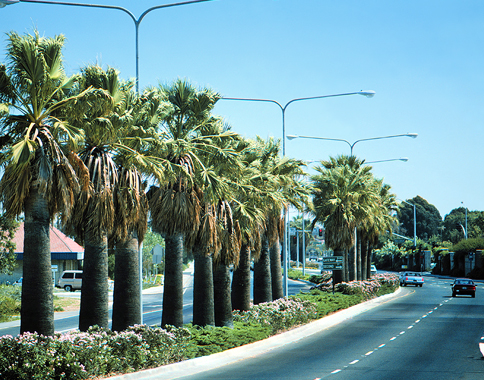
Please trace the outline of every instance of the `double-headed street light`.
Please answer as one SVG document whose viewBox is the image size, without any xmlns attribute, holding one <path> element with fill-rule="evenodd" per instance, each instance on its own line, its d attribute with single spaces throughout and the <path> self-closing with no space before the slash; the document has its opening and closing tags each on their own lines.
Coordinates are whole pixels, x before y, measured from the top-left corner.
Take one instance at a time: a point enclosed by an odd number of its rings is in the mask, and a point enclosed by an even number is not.
<svg viewBox="0 0 484 380">
<path fill-rule="evenodd" d="M 371 90 L 361 91 L 356 92 L 316 96 L 310 97 L 296 98 L 289 101 L 284 105 L 275 100 L 269 99 L 247 98 L 223 97 L 220 99 L 227 100 L 259 102 L 267 102 L 276 104 L 281 109 L 282 115 L 282 134 L 283 148 L 282 153 L 285 157 L 285 112 L 288 106 L 294 102 L 334 97 L 353 95 L 362 95 L 369 98 L 374 97 L 375 91 Z M 283 269 L 284 273 L 283 278 L 283 285 L 284 297 L 288 296 L 288 256 L 288 248 L 287 229 L 288 225 L 287 220 L 287 213 L 284 207 L 283 216 L 284 229 L 283 244 Z"/>
<path fill-rule="evenodd" d="M 0 9 L 8 5 L 15 4 L 20 2 L 40 4 L 63 5 L 81 7 L 88 7 L 119 10 L 128 14 L 133 21 L 135 26 L 135 46 L 136 68 L 136 90 L 139 94 L 139 26 L 144 17 L 150 12 L 157 9 L 166 8 L 197 3 L 212 1 L 213 0 L 192 0 L 175 3 L 154 6 L 144 11 L 139 18 L 136 18 L 133 13 L 124 7 L 112 5 L 106 5 L 82 3 L 78 3 L 54 1 L 34 0 L 0 0 Z"/>
<path fill-rule="evenodd" d="M 353 149 L 356 144 L 360 142 L 365 141 L 383 139 L 401 137 L 406 137 L 415 138 L 419 135 L 416 133 L 407 133 L 403 134 L 384 136 L 378 137 L 366 138 L 358 140 L 352 143 L 344 139 L 331 138 L 311 136 L 293 135 L 289 135 L 286 137 L 290 140 L 298 138 L 315 139 L 335 141 L 339 141 L 344 142 L 348 144 L 350 148 L 350 153 L 353 157 Z M 399 159 L 403 161 L 405 160 Z"/>
</svg>

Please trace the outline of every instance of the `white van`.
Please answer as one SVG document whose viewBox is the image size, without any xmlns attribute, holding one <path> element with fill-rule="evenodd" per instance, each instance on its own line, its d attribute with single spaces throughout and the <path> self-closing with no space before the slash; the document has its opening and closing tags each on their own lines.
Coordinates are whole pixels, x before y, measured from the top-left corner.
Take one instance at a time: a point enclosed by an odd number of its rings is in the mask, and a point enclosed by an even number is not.
<svg viewBox="0 0 484 380">
<path fill-rule="evenodd" d="M 56 287 L 65 289 L 67 291 L 74 291 L 78 289 L 80 290 L 82 286 L 82 278 L 83 270 L 65 270 L 62 274 L 58 281 Z"/>
</svg>

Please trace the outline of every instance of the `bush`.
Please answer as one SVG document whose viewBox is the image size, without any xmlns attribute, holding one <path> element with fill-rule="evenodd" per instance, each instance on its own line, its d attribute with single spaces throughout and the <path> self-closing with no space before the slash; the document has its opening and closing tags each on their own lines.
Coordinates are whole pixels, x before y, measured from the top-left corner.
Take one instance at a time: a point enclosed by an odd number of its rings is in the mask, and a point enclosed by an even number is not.
<svg viewBox="0 0 484 380">
<path fill-rule="evenodd" d="M 21 286 L 1 285 L 0 288 L 0 322 L 3 322 L 11 320 L 13 316 L 20 314 L 21 298 Z"/>
<path fill-rule="evenodd" d="M 154 329 L 144 326 L 135 326 L 123 332 L 117 333 L 95 327 L 86 332 L 76 332 L 63 335 L 57 334 L 51 337 L 27 333 L 17 337 L 5 336 L 0 338 L 0 350 L 3 354 L 0 358 L 0 378 L 4 380 L 29 379 L 84 379 L 112 373 L 125 373 L 158 366 L 180 361 L 186 358 L 183 354 L 190 335 L 185 328 L 164 330 L 158 328 Z"/>
<path fill-rule="evenodd" d="M 187 327 L 191 334 L 190 345 L 187 346 L 187 358 L 193 358 L 208 355 L 268 338 L 271 334 L 272 330 L 270 326 L 262 326 L 257 323 L 235 321 L 233 329 L 226 327 L 214 327 L 210 326 L 206 327 L 193 326 L 189 325 Z"/>
<path fill-rule="evenodd" d="M 254 306 L 248 311 L 234 311 L 234 321 L 253 323 L 257 323 L 263 326 L 271 327 L 273 334 L 286 330 L 296 325 L 308 322 L 316 317 L 316 306 L 310 302 L 302 300 L 298 298 L 289 298 L 291 299 L 282 298 L 271 302 L 263 303 Z"/>
</svg>

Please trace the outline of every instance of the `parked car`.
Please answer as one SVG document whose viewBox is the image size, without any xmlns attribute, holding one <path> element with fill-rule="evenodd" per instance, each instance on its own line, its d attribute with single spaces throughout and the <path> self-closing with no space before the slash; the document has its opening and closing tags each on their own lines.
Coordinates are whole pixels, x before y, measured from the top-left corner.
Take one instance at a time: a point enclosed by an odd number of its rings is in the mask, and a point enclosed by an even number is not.
<svg viewBox="0 0 484 380">
<path fill-rule="evenodd" d="M 74 291 L 78 289 L 80 290 L 82 286 L 82 278 L 83 270 L 68 270 L 63 272 L 56 285 L 57 288 L 62 288 L 67 291 Z"/>
<path fill-rule="evenodd" d="M 402 286 L 413 285 L 422 287 L 424 282 L 424 280 L 422 276 L 416 272 L 402 272 L 400 276 L 400 285 Z"/>
<path fill-rule="evenodd" d="M 375 265 L 371 265 L 370 269 L 371 275 L 373 275 L 377 274 L 377 269 Z"/>
<path fill-rule="evenodd" d="M 476 290 L 476 286 L 474 282 L 472 280 L 468 279 L 455 279 L 453 283 L 452 285 L 451 283 L 452 289 L 452 297 L 456 297 L 458 295 L 456 294 L 463 295 L 471 295 L 473 299 L 474 297 L 475 299 Z"/>
<path fill-rule="evenodd" d="M 21 278 L 14 282 L 13 285 L 18 286 L 22 286 L 23 278 L 22 276 Z"/>
</svg>

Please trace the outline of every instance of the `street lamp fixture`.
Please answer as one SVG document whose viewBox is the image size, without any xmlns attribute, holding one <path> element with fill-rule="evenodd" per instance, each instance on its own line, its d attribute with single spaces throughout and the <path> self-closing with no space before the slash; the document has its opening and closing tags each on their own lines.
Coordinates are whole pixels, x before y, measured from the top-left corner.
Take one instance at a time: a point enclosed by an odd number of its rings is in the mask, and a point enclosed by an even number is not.
<svg viewBox="0 0 484 380">
<path fill-rule="evenodd" d="M 292 140 L 298 138 L 315 139 L 335 141 L 339 141 L 344 142 L 348 144 L 350 148 L 351 156 L 353 156 L 353 149 L 356 144 L 360 142 L 365 141 L 383 139 L 401 137 L 406 137 L 415 138 L 419 135 L 416 133 L 405 133 L 407 134 L 403 134 L 384 136 L 376 137 L 360 139 L 352 143 L 344 139 L 331 138 L 311 136 L 293 135 L 287 135 L 287 139 Z"/>
<path fill-rule="evenodd" d="M 0 0 L 0 8 L 2 8 L 8 5 L 14 4 L 19 2 L 19 0 Z"/>
<path fill-rule="evenodd" d="M 213 0 L 192 0 L 175 3 L 154 6 L 144 11 L 138 19 L 134 15 L 133 13 L 124 7 L 112 5 L 106 5 L 82 3 L 63 2 L 57 1 L 31 0 L 0 0 L 0 9 L 8 5 L 19 3 L 19 2 L 47 4 L 54 5 L 62 5 L 80 7 L 87 7 L 119 10 L 128 14 L 133 21 L 135 26 L 135 47 L 136 69 L 136 90 L 139 94 L 139 26 L 144 17 L 153 10 L 191 4 L 211 1 Z"/>
<path fill-rule="evenodd" d="M 325 98 L 355 95 L 361 95 L 371 99 L 376 93 L 374 90 L 361 90 L 361 91 L 346 93 L 316 96 L 309 97 L 295 98 L 289 101 L 283 105 L 279 102 L 275 100 L 269 99 L 250 98 L 222 97 L 222 100 L 248 101 L 251 102 L 264 102 L 276 104 L 281 109 L 282 115 L 282 153 L 285 157 L 285 141 L 286 137 L 285 132 L 285 113 L 288 106 L 294 102 L 319 99 Z M 283 241 L 283 284 L 284 297 L 288 296 L 288 243 L 288 236 L 287 229 L 288 231 L 287 212 L 284 208 L 283 215 L 284 232 Z"/>
<path fill-rule="evenodd" d="M 368 164 L 377 163 L 393 161 L 400 161 L 407 162 L 408 160 L 408 158 L 407 157 L 403 157 L 401 158 L 387 159 L 383 160 L 369 161 L 365 161 L 364 164 Z"/>
</svg>

